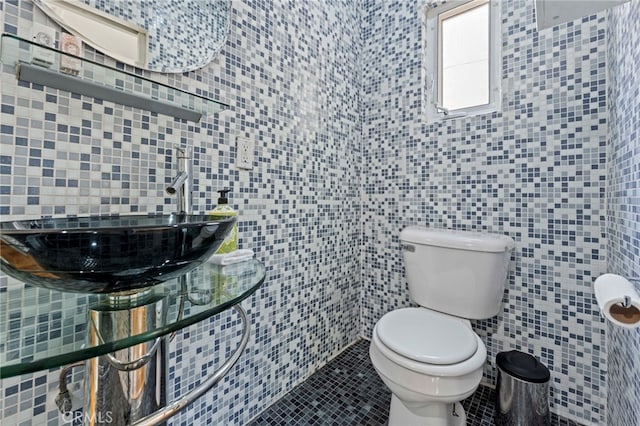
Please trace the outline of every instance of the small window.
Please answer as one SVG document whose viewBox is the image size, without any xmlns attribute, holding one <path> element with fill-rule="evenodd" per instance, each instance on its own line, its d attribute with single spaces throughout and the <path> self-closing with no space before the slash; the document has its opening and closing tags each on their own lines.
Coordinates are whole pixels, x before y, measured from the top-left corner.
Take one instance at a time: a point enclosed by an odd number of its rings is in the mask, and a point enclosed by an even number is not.
<svg viewBox="0 0 640 426">
<path fill-rule="evenodd" d="M 468 0 L 466 1 L 453 1 L 433 7 L 426 5 L 424 11 L 425 37 L 423 45 L 425 65 L 424 69 L 424 104 L 428 121 L 432 122 L 444 119 L 497 111 L 500 107 L 501 96 L 500 83 L 501 41 L 499 12 L 499 2 L 487 0 Z"/>
</svg>

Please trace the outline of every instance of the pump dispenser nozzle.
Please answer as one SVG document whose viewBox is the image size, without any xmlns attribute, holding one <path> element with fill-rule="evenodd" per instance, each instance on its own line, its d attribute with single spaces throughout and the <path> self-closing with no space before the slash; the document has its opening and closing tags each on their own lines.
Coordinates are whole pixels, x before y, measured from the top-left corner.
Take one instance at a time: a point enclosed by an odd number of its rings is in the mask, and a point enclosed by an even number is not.
<svg viewBox="0 0 640 426">
<path fill-rule="evenodd" d="M 218 205 L 224 204 L 228 204 L 228 199 L 227 194 L 231 191 L 228 189 L 222 189 L 224 190 L 219 190 L 217 191 L 220 195 L 218 199 Z"/>
</svg>

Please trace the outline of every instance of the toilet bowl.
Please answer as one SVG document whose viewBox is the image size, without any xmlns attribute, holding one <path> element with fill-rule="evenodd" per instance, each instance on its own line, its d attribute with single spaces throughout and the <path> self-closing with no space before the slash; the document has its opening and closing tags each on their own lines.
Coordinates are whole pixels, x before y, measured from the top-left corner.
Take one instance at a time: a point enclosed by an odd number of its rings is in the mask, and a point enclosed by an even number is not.
<svg viewBox="0 0 640 426">
<path fill-rule="evenodd" d="M 469 321 L 421 308 L 404 308 L 387 313 L 375 326 L 370 347 L 370 357 L 377 372 L 397 400 L 392 402 L 392 412 L 388 425 L 446 425 L 465 424 L 464 411 L 460 406 L 456 408 L 453 404 L 470 396 L 479 386 L 486 357 L 485 343 L 472 331 Z M 457 417 L 452 415 L 455 407 Z"/>
<path fill-rule="evenodd" d="M 409 294 L 419 307 L 402 308 L 386 313 L 375 325 L 370 346 L 370 357 L 374 368 L 392 393 L 389 421 L 389 426 L 462 426 L 466 424 L 466 416 L 460 402 L 471 395 L 480 385 L 487 354 L 485 345 L 472 328 L 469 319 L 489 318 L 499 311 L 514 242 L 507 236 L 459 231 L 435 230 L 419 227 L 409 227 L 402 231 L 401 237 Z"/>
</svg>

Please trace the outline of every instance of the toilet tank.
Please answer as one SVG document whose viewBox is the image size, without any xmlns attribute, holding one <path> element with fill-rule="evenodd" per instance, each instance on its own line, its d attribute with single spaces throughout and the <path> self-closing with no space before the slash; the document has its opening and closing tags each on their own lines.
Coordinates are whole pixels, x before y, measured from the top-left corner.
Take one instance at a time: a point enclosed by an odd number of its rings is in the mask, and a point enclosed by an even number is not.
<svg viewBox="0 0 640 426">
<path fill-rule="evenodd" d="M 468 319 L 482 319 L 494 316 L 500 311 L 501 303 L 508 275 L 509 263 L 514 242 L 509 236 L 495 234 L 484 234 L 475 232 L 437 229 L 414 226 L 404 228 L 400 234 L 407 282 L 411 299 L 416 303 L 427 308 Z"/>
</svg>

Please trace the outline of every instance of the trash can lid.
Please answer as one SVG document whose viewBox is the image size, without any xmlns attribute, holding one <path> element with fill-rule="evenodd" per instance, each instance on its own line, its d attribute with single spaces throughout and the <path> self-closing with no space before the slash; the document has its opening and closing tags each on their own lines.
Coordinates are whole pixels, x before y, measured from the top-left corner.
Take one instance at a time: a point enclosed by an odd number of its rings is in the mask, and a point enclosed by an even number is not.
<svg viewBox="0 0 640 426">
<path fill-rule="evenodd" d="M 524 381 L 535 383 L 544 383 L 549 381 L 550 377 L 550 373 L 548 368 L 531 355 L 519 351 L 513 350 L 511 351 L 498 353 L 496 357 L 496 362 L 499 368 L 506 373 Z"/>
</svg>

